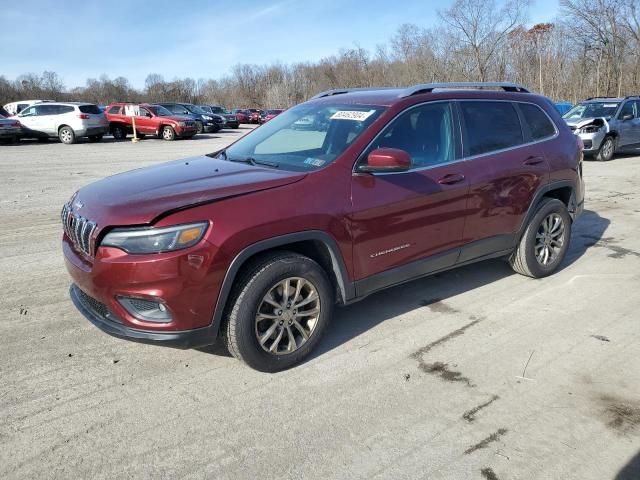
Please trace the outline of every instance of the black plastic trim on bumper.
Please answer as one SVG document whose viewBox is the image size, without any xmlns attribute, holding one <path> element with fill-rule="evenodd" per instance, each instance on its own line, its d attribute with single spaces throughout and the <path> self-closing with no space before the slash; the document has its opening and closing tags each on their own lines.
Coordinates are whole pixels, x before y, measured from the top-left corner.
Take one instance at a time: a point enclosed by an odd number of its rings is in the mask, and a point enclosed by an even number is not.
<svg viewBox="0 0 640 480">
<path fill-rule="evenodd" d="M 136 329 L 117 323 L 106 318 L 87 306 L 80 297 L 79 288 L 75 285 L 71 285 L 70 290 L 70 296 L 76 308 L 95 326 L 104 332 L 115 337 L 141 343 L 160 345 L 174 348 L 185 349 L 203 347 L 215 343 L 216 339 L 216 331 L 210 326 L 192 330 L 168 332 L 156 332 Z"/>
</svg>

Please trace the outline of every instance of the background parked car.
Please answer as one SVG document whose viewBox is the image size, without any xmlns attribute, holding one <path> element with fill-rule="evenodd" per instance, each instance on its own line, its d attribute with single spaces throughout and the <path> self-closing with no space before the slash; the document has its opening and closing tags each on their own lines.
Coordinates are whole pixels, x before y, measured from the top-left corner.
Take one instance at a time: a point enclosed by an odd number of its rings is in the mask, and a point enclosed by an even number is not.
<svg viewBox="0 0 640 480">
<path fill-rule="evenodd" d="M 222 116 L 225 120 L 225 128 L 231 128 L 235 129 L 239 128 L 239 122 L 236 115 L 232 113 L 220 106 L 210 105 L 198 105 L 202 110 L 210 114 Z"/>
<path fill-rule="evenodd" d="M 87 136 L 92 143 L 102 140 L 104 134 L 108 132 L 108 122 L 105 116 L 96 105 L 90 103 L 76 102 L 48 102 L 46 103 L 37 103 L 25 109 L 16 116 L 12 117 L 19 120 L 23 127 L 22 138 L 37 138 L 43 141 L 52 137 L 58 137 L 62 143 L 69 144 L 75 143 L 78 138 Z"/>
<path fill-rule="evenodd" d="M 10 116 L 16 115 L 26 108 L 32 105 L 39 103 L 51 102 L 55 102 L 55 100 L 23 100 L 9 103 L 4 105 L 4 109 L 10 114 Z"/>
<path fill-rule="evenodd" d="M 22 129 L 21 125 L 19 121 L 15 119 L 7 119 L 5 115 L 0 114 L 0 142 L 6 142 L 13 143 L 19 139 L 22 133 Z"/>
<path fill-rule="evenodd" d="M 259 124 L 260 122 L 260 118 L 261 110 L 257 109 L 247 109 L 248 123 L 253 124 Z"/>
<path fill-rule="evenodd" d="M 584 153 L 594 155 L 597 160 L 604 161 L 610 160 L 618 149 L 634 147 L 640 145 L 640 97 L 635 96 L 622 98 L 597 97 L 588 99 L 578 104 L 563 116 L 564 119 L 575 134 L 581 138 L 584 145 Z"/>
<path fill-rule="evenodd" d="M 136 131 L 138 136 L 142 138 L 148 134 L 155 135 L 168 141 L 171 141 L 178 137 L 185 138 L 192 138 L 197 132 L 196 122 L 191 117 L 176 115 L 160 105 L 142 104 L 138 106 L 140 115 L 136 116 Z M 125 106 L 130 104 L 121 103 L 109 105 L 106 110 L 106 115 L 109 122 L 109 127 L 112 134 L 116 139 L 121 140 L 126 138 L 128 134 L 133 133 L 132 121 L 132 117 L 125 114 Z"/>
<path fill-rule="evenodd" d="M 285 110 L 281 109 L 271 109 L 263 112 L 263 114 L 261 117 L 261 123 L 265 123 L 274 118 Z"/>
<path fill-rule="evenodd" d="M 572 104 L 568 102 L 555 102 L 554 104 L 556 108 L 561 115 L 563 115 L 573 108 L 573 104 Z"/>
<path fill-rule="evenodd" d="M 232 113 L 237 116 L 236 117 L 239 123 L 249 123 L 248 120 L 248 115 L 246 110 L 237 108 L 232 110 Z"/>
<path fill-rule="evenodd" d="M 2 107 L 0 107 L 0 115 L 1 115 L 6 118 L 13 116 L 8 112 Z"/>
<path fill-rule="evenodd" d="M 158 103 L 174 114 L 191 117 L 192 119 L 196 121 L 197 133 L 217 133 L 224 125 L 224 118 L 211 114 L 206 113 L 195 105 L 184 103 L 164 103 Z"/>
</svg>

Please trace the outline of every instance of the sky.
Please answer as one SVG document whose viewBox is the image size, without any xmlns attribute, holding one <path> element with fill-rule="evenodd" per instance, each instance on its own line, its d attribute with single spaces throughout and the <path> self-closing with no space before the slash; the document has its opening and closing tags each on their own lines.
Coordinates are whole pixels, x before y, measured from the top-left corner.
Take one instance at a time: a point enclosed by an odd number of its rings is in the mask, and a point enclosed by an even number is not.
<svg viewBox="0 0 640 480">
<path fill-rule="evenodd" d="M 437 21 L 437 10 L 446 8 L 453 0 L 201 0 L 64 0 L 0 0 L 0 74 L 11 80 L 24 73 L 52 70 L 59 74 L 67 87 L 84 86 L 87 79 L 106 74 L 112 78 L 124 76 L 137 88 L 143 87 L 147 73 L 159 73 L 167 80 L 178 78 L 220 78 L 238 63 L 262 64 L 276 62 L 315 61 L 357 44 L 370 50 L 388 41 L 402 23 L 413 23 L 423 27 L 433 26 Z M 528 24 L 552 20 L 558 12 L 558 0 L 533 0 Z"/>
</svg>

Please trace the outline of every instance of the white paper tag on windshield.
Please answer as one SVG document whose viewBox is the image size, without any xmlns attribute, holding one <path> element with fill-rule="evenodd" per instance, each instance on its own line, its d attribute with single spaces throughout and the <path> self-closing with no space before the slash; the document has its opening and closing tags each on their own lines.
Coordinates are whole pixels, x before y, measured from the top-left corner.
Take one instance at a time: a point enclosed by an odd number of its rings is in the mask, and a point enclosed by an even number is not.
<svg viewBox="0 0 640 480">
<path fill-rule="evenodd" d="M 339 111 L 333 114 L 330 118 L 332 120 L 340 119 L 341 120 L 347 120 L 364 121 L 374 113 L 375 113 L 375 110 L 371 110 L 367 111 Z"/>
<path fill-rule="evenodd" d="M 617 104 L 603 104 L 603 107 L 606 108 L 613 108 L 617 107 Z"/>
</svg>

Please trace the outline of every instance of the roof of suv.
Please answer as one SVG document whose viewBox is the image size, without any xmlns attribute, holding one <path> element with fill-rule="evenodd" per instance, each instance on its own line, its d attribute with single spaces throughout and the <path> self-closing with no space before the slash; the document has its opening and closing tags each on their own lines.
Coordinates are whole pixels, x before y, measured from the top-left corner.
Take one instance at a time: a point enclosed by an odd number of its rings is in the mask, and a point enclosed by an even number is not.
<svg viewBox="0 0 640 480">
<path fill-rule="evenodd" d="M 423 99 L 425 95 L 433 95 L 432 99 L 459 98 L 488 98 L 503 99 L 507 98 L 512 100 L 524 98 L 522 96 L 531 93 L 524 87 L 516 84 L 504 82 L 462 82 L 458 83 L 442 83 L 420 84 L 409 87 L 383 87 L 340 89 L 326 91 L 315 96 L 310 100 L 321 100 L 330 99 L 334 102 L 336 101 L 355 104 L 366 104 L 384 106 L 390 106 L 411 97 L 418 96 Z"/>
</svg>

